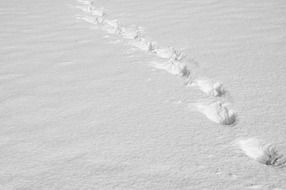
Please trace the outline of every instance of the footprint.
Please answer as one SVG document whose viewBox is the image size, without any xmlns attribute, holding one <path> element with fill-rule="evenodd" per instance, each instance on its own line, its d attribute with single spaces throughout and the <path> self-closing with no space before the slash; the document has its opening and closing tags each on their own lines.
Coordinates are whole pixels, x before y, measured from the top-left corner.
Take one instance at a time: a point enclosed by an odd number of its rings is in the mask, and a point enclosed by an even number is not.
<svg viewBox="0 0 286 190">
<path fill-rule="evenodd" d="M 103 21 L 104 27 L 103 29 L 107 32 L 113 34 L 119 34 L 121 30 L 120 28 L 120 24 L 118 20 L 117 19 L 111 20 L 107 20 L 107 19 Z"/>
<path fill-rule="evenodd" d="M 237 120 L 235 112 L 226 107 L 226 104 L 219 101 L 216 102 L 208 103 L 207 104 L 203 103 L 192 104 L 193 106 L 194 104 L 197 110 L 198 111 L 203 114 L 210 120 L 216 123 L 223 125 L 231 125 L 235 124 Z"/>
<path fill-rule="evenodd" d="M 277 166 L 282 167 L 280 166 L 285 166 L 286 162 L 286 158 L 281 154 L 278 152 L 274 145 L 262 143 L 259 139 L 255 138 L 247 138 L 249 139 L 245 139 L 237 140 L 237 143 L 241 150 L 249 157 L 263 164 L 273 166 Z"/>
<path fill-rule="evenodd" d="M 79 16 L 76 18 L 84 21 L 88 23 L 95 24 L 99 24 L 103 22 L 103 19 L 99 17 L 92 17 L 88 16 L 82 17 L 84 16 Z"/>
<path fill-rule="evenodd" d="M 136 39 L 140 37 L 140 31 L 139 27 L 121 27 L 120 30 L 120 34 L 121 34 L 123 38 L 128 39 Z"/>
<path fill-rule="evenodd" d="M 190 73 L 189 69 L 187 67 L 184 63 L 177 61 L 170 61 L 166 62 L 151 62 L 152 66 L 158 69 L 164 70 L 171 74 L 180 76 L 185 77 L 189 77 Z"/>
<path fill-rule="evenodd" d="M 147 40 L 143 38 L 140 38 L 140 39 L 130 42 L 130 45 L 134 46 L 141 50 L 146 51 L 153 51 L 155 44 L 156 43 Z"/>
<path fill-rule="evenodd" d="M 214 82 L 208 79 L 197 79 L 193 80 L 190 80 L 187 85 L 192 87 L 196 87 L 200 89 L 203 92 L 208 95 L 214 96 L 216 97 L 224 95 L 226 92 L 224 88 L 223 89 L 223 84 L 219 82 Z"/>
<path fill-rule="evenodd" d="M 152 51 L 158 56 L 158 57 L 166 59 L 178 60 L 182 60 L 183 56 L 184 57 L 183 53 L 178 51 L 174 48 L 173 47 L 170 47 L 166 48 L 157 48 Z"/>
</svg>

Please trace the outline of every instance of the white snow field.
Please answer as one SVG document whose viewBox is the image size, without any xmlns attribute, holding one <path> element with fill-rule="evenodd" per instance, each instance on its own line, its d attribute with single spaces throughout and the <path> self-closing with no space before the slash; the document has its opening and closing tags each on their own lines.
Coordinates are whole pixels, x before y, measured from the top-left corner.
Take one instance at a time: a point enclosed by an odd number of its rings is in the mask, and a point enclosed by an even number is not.
<svg viewBox="0 0 286 190">
<path fill-rule="evenodd" d="M 282 190 L 286 189 L 286 90 L 286 1 L 282 0 L 143 0 L 59 0 L 55 1 L 39 0 L 2 0 L 0 6 L 0 190 L 245 190 L 249 189 Z"/>
</svg>

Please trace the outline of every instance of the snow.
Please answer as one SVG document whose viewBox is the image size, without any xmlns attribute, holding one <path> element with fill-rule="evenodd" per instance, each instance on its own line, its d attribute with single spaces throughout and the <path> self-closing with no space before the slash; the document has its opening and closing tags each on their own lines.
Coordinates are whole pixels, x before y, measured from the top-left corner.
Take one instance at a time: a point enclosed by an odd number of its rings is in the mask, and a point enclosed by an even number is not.
<svg viewBox="0 0 286 190">
<path fill-rule="evenodd" d="M 0 2 L 1 25 L 0 32 L 0 124 L 0 189 L 7 190 L 25 189 L 30 190 L 98 190 L 123 190 L 226 189 L 265 189 L 269 190 L 286 189 L 285 158 L 286 151 L 285 126 L 286 100 L 285 36 L 286 4 L 283 0 L 274 1 L 258 0 L 241 1 L 233 0 L 226 1 L 206 0 L 177 1 L 173 0 L 146 1 L 132 0 L 118 1 L 60 0 L 56 1 L 28 0 L 21 2 L 11 0 Z"/>
<path fill-rule="evenodd" d="M 284 156 L 283 158 L 283 155 L 279 154 L 274 145 L 268 144 L 263 144 L 260 139 L 254 138 L 251 138 L 247 139 L 242 139 L 237 142 L 240 147 L 245 153 L 246 155 L 255 160 L 263 164 L 270 165 L 283 166 L 283 168 L 286 161 Z"/>
<path fill-rule="evenodd" d="M 217 101 L 218 102 L 205 103 L 199 103 L 195 105 L 197 107 L 198 111 L 205 115 L 208 118 L 212 121 L 219 124 L 226 125 L 230 125 L 235 124 L 236 120 L 236 115 L 234 111 L 229 109 L 224 103 Z"/>
<path fill-rule="evenodd" d="M 197 87 L 203 92 L 209 95 L 214 96 L 221 96 L 225 94 L 225 91 L 223 87 L 223 84 L 219 82 L 214 82 L 208 79 L 195 79 L 194 81 L 190 81 L 188 85 L 192 86 Z"/>
</svg>

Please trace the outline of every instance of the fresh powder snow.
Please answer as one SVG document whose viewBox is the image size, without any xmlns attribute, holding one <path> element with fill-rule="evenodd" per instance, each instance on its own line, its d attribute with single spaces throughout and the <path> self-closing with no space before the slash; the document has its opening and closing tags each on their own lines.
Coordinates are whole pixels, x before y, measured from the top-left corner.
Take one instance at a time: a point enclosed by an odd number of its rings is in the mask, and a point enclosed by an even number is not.
<svg viewBox="0 0 286 190">
<path fill-rule="evenodd" d="M 60 0 L 56 1 L 34 0 L 10 1 L 0 1 L 0 89 L 0 189 L 7 190 L 231 190 L 245 189 L 280 190 L 286 189 L 286 74 L 286 2 L 281 0 L 183 0 L 179 1 L 171 0 L 146 1 L 132 0 Z"/>
</svg>

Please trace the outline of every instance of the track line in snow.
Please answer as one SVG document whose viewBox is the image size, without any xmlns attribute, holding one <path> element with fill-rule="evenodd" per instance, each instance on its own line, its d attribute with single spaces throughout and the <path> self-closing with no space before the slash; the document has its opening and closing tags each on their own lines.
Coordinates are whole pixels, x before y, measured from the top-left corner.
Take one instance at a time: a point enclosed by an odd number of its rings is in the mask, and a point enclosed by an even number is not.
<svg viewBox="0 0 286 190">
<path fill-rule="evenodd" d="M 194 60 L 186 59 L 187 55 L 185 55 L 183 51 L 178 50 L 173 47 L 160 47 L 157 42 L 151 40 L 147 37 L 144 34 L 143 28 L 138 26 L 125 26 L 116 19 L 110 19 L 103 7 L 97 8 L 95 1 L 89 0 L 77 0 L 82 6 L 76 6 L 88 15 L 76 17 L 80 19 L 97 26 L 108 34 L 112 35 L 116 35 L 120 37 L 115 43 L 127 41 L 129 45 L 157 57 L 158 61 L 151 61 L 151 67 L 158 69 L 163 70 L 171 74 L 183 78 L 187 87 L 196 88 L 198 89 L 207 95 L 216 99 L 214 101 L 206 103 L 202 101 L 194 104 L 189 104 L 189 108 L 197 111 L 201 113 L 212 122 L 222 125 L 232 126 L 236 124 L 238 121 L 237 113 L 231 109 L 226 96 L 227 92 L 222 83 L 207 78 L 197 77 L 193 76 L 196 74 L 188 67 L 191 65 L 197 68 L 199 67 L 198 63 Z M 237 144 L 242 151 L 249 157 L 265 165 L 278 166 L 286 166 L 286 158 L 278 152 L 275 146 L 269 144 L 265 145 L 255 138 L 250 138 L 248 139 L 238 140 Z M 223 97 L 224 101 L 219 100 Z M 131 55 L 134 51 L 130 51 Z"/>
<path fill-rule="evenodd" d="M 170 46 L 166 47 L 162 47 L 156 42 L 145 36 L 143 28 L 135 25 L 129 26 L 125 26 L 116 19 L 110 19 L 104 8 L 97 8 L 95 5 L 95 1 L 84 1 L 80 0 L 81 6 L 76 7 L 89 15 L 76 17 L 97 26 L 108 34 L 116 35 L 125 40 L 131 46 L 157 57 L 156 61 L 153 61 L 149 64 L 154 68 L 165 71 L 173 75 L 179 76 L 185 80 L 186 87 L 197 88 L 209 96 L 217 97 L 221 97 L 225 95 L 225 90 L 222 83 L 205 78 L 195 78 L 193 73 L 189 66 L 198 67 L 198 63 L 190 59 L 186 60 L 187 55 L 182 51 Z M 209 119 L 215 122 L 223 125 L 227 124 L 228 125 L 235 123 L 236 119 L 236 115 L 233 111 L 229 111 L 227 107 L 220 104 L 205 105 L 201 103 L 197 110 L 202 113 Z M 116 43 L 122 42 L 121 40 L 117 40 Z"/>
<path fill-rule="evenodd" d="M 204 93 L 211 96 L 223 96 L 225 91 L 222 83 L 198 79 L 192 80 L 191 84 L 189 78 L 194 76 L 190 76 L 191 70 L 188 66 L 198 67 L 198 63 L 195 61 L 186 59 L 187 55 L 182 51 L 170 46 L 164 47 L 159 46 L 157 42 L 151 40 L 144 35 L 144 31 L 142 27 L 134 25 L 132 26 L 125 26 L 116 19 L 110 19 L 104 8 L 101 7 L 97 8 L 94 1 L 87 1 L 79 0 L 78 2 L 82 4 L 81 6 L 75 6 L 84 12 L 88 14 L 84 16 L 77 16 L 77 18 L 89 23 L 95 25 L 99 26 L 102 30 L 110 34 L 118 35 L 123 39 L 127 40 L 130 45 L 139 49 L 145 52 L 152 54 L 163 61 L 156 61 L 151 64 L 154 68 L 163 70 L 175 75 L 183 77 L 189 84 L 188 86 L 200 89 Z"/>
<path fill-rule="evenodd" d="M 98 9 L 94 6 L 94 2 L 87 3 L 87 1 L 78 1 L 85 6 L 75 6 L 84 12 L 88 13 L 88 16 L 78 16 L 75 18 L 83 20 L 88 23 L 100 26 L 101 29 L 109 34 L 119 35 L 123 39 L 128 40 L 128 44 L 141 50 L 152 54 L 159 58 L 166 60 L 168 61 L 164 61 L 165 68 L 160 67 L 155 67 L 160 69 L 166 70 L 166 65 L 167 63 L 172 69 L 170 70 L 179 70 L 183 65 L 185 71 L 188 65 L 181 61 L 186 57 L 182 52 L 172 47 L 166 47 L 168 48 L 161 47 L 155 42 L 145 37 L 144 34 L 143 28 L 138 26 L 125 26 L 116 19 L 109 19 L 107 15 L 104 11 L 104 8 L 100 8 Z M 178 69 L 174 69 L 177 65 Z M 176 62 L 181 62 L 180 64 Z"/>
</svg>

